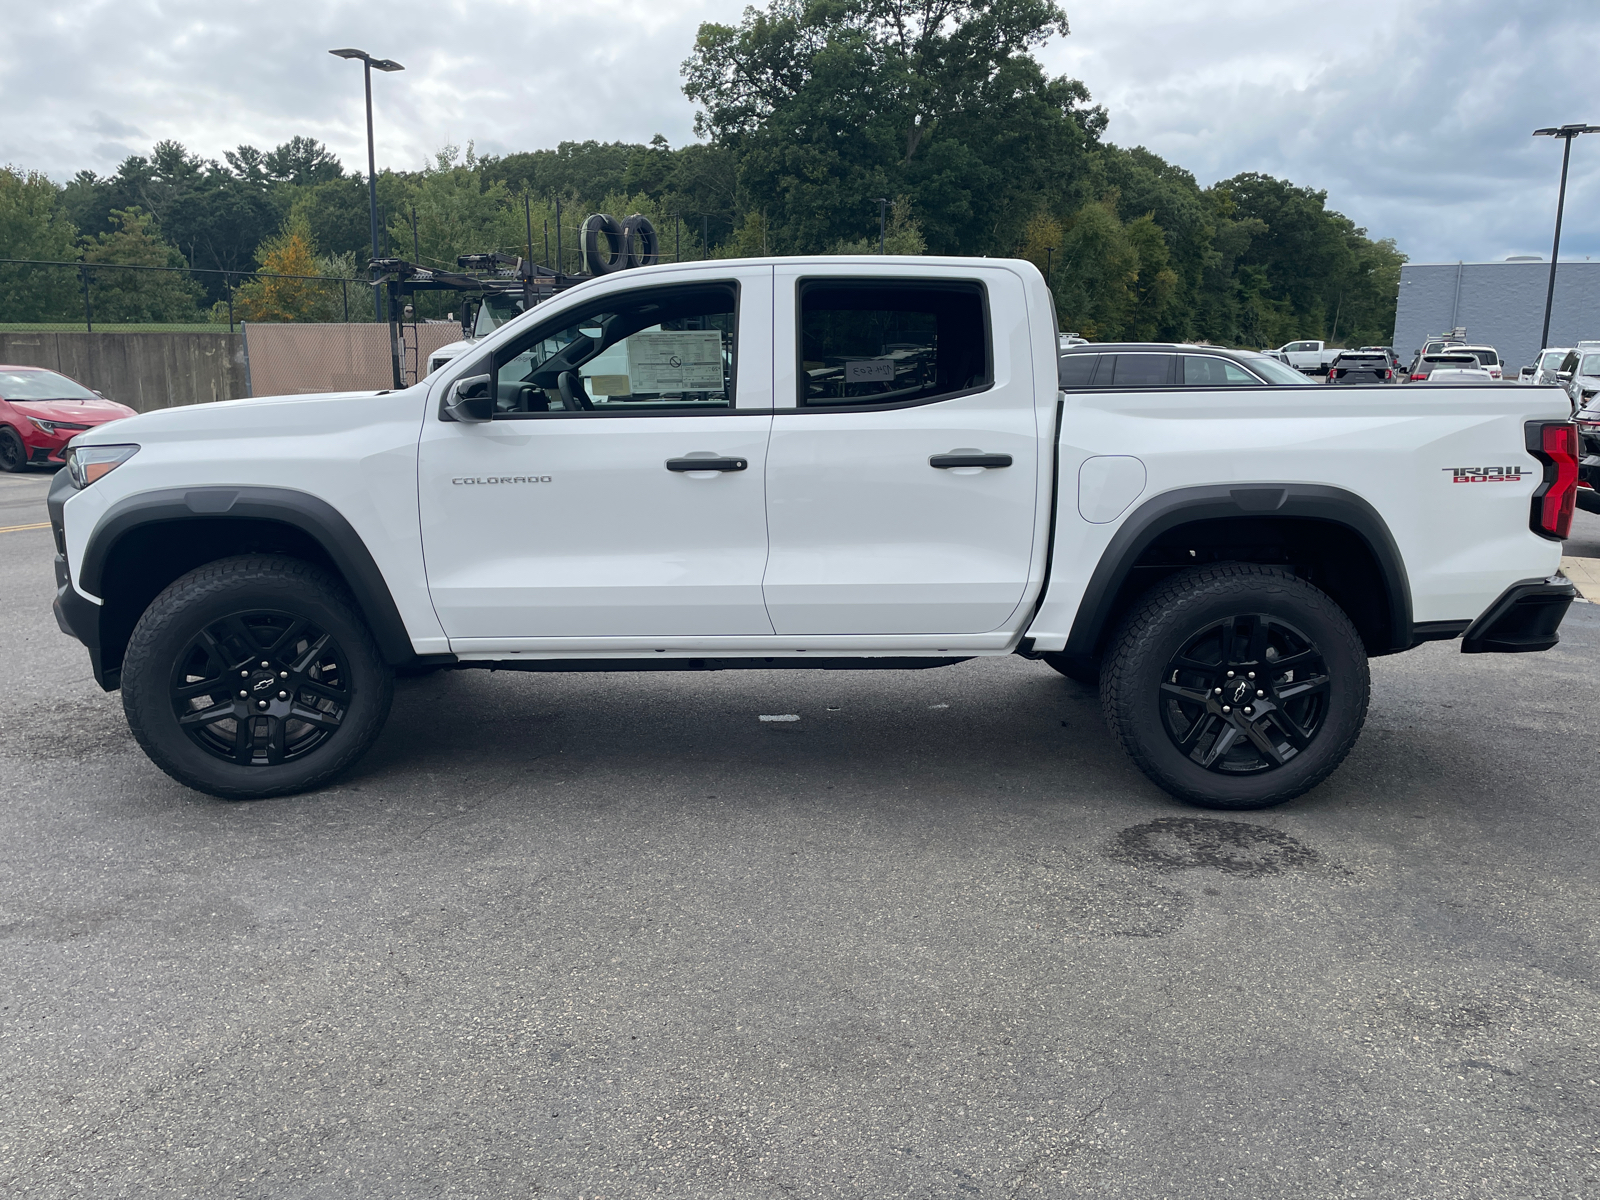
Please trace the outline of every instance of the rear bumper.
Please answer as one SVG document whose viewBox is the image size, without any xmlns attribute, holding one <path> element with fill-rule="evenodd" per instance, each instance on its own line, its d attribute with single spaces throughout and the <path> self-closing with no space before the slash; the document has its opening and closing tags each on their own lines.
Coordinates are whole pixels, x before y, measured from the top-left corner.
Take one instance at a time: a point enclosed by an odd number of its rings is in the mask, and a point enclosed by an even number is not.
<svg viewBox="0 0 1600 1200">
<path fill-rule="evenodd" d="M 1548 650 L 1559 642 L 1558 628 L 1577 593 L 1575 586 L 1563 576 L 1558 575 L 1544 579 L 1524 580 L 1507 589 L 1462 635 L 1462 653 L 1522 653 Z"/>
</svg>

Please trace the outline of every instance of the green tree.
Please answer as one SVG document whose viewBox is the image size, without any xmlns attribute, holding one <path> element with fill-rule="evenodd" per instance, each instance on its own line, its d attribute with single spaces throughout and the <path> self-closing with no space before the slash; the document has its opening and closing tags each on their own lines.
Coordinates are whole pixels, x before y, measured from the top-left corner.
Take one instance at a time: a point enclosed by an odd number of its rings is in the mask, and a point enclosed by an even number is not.
<svg viewBox="0 0 1600 1200">
<path fill-rule="evenodd" d="M 1091 340 L 1114 340 L 1121 338 L 1137 303 L 1136 286 L 1140 265 L 1139 249 L 1131 242 L 1111 200 L 1098 200 L 1082 205 L 1064 225 L 1053 281 L 1061 328 L 1075 330 Z"/>
<path fill-rule="evenodd" d="M 135 208 L 111 213 L 114 229 L 86 243 L 83 254 L 85 263 L 117 264 L 162 270 L 92 270 L 90 292 L 96 323 L 189 323 L 203 320 L 197 305 L 204 292 L 186 276 L 187 263 L 178 248 L 161 239 L 149 214 Z"/>
<path fill-rule="evenodd" d="M 24 172 L 8 166 L 0 169 L 0 257 L 65 262 L 77 259 L 76 232 L 61 201 L 61 190 L 43 174 L 31 171 Z M 6 320 L 30 322 L 70 320 L 82 317 L 76 273 L 66 269 L 0 264 L 0 293 L 3 297 Z"/>
<path fill-rule="evenodd" d="M 1048 78 L 1029 51 L 1053 35 L 1066 33 L 1066 18 L 1050 0 L 949 0 L 916 6 L 900 0 L 772 0 L 766 10 L 748 9 L 739 27 L 703 23 L 684 69 L 686 94 L 700 105 L 696 129 L 738 156 L 742 212 L 765 212 L 769 241 L 776 252 L 809 252 L 876 234 L 877 196 L 910 195 L 927 243 L 935 252 L 980 253 L 1007 250 L 1019 241 L 1024 217 L 1043 195 L 1069 191 L 1086 176 L 1086 152 L 1104 126 L 1104 112 L 1086 107 L 1087 93 L 1077 81 Z"/>
</svg>

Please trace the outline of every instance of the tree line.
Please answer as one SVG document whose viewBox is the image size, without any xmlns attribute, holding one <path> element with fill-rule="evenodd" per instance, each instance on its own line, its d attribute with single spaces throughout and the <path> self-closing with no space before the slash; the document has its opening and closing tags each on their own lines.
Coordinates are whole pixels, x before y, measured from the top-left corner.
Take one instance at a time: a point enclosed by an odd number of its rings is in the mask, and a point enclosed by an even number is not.
<svg viewBox="0 0 1600 1200">
<path fill-rule="evenodd" d="M 1327 206 L 1325 192 L 1251 172 L 1202 188 L 1191 173 L 1143 148 L 1122 148 L 1105 140 L 1108 117 L 1079 80 L 1048 76 L 1033 51 L 1069 27 L 1053 0 L 771 0 L 733 25 L 703 23 L 683 68 L 685 94 L 697 104 L 696 142 L 673 149 L 659 134 L 647 144 L 564 140 L 556 148 L 495 156 L 447 145 L 422 169 L 378 174 L 381 253 L 453 270 L 457 255 L 501 250 L 576 272 L 578 224 L 588 212 L 645 213 L 660 232 L 664 259 L 878 251 L 881 216 L 887 253 L 1024 256 L 1048 274 L 1062 326 L 1096 340 L 1196 340 L 1263 347 L 1306 336 L 1361 345 L 1391 339 L 1402 254 Z M 245 145 L 209 161 L 170 140 L 124 160 L 109 177 L 83 171 L 63 186 L 27 170 L 0 169 L 0 257 L 167 266 L 341 279 L 363 278 L 371 249 L 367 184 L 312 138 L 296 137 L 268 152 Z M 93 271 L 97 321 L 219 320 L 227 300 L 249 320 L 371 318 L 366 289 L 216 274 Z M 6 320 L 74 320 L 82 311 L 77 274 L 0 265 Z"/>
</svg>

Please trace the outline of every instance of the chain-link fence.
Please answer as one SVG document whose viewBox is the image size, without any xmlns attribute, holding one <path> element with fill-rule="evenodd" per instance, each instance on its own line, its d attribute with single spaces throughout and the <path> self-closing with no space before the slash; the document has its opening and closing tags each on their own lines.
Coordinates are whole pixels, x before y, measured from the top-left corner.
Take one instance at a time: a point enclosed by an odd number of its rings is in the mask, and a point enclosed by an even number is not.
<svg viewBox="0 0 1600 1200">
<path fill-rule="evenodd" d="M 375 321 L 375 311 L 390 309 L 384 285 L 363 278 L 250 271 L 220 271 L 151 265 L 0 259 L 0 361 L 54 369 L 139 410 L 253 395 L 289 395 L 342 390 L 375 390 L 413 383 L 427 374 L 430 354 L 463 336 L 459 319 L 429 320 L 396 295 L 394 323 Z"/>
<path fill-rule="evenodd" d="M 300 322 L 370 322 L 375 320 L 374 283 L 368 278 L 316 275 L 293 275 L 254 270 L 234 271 L 174 266 L 97 262 L 70 262 L 0 258 L 0 330 L 39 329 L 82 332 L 210 328 L 235 332 L 242 321 Z"/>
</svg>

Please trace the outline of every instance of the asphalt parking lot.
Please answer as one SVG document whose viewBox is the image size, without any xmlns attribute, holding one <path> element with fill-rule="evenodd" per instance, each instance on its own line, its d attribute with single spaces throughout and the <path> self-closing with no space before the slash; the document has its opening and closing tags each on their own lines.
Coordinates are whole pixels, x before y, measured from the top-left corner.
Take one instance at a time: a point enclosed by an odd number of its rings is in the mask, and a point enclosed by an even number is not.
<svg viewBox="0 0 1600 1200">
<path fill-rule="evenodd" d="M 923 672 L 574 675 L 456 672 L 401 682 L 386 735 L 348 779 L 320 794 L 243 805 L 219 802 L 171 783 L 131 743 L 117 697 L 97 690 L 83 650 L 54 627 L 48 529 L 0 531 L 0 600 L 7 620 L 0 701 L 0 1195 L 319 1197 L 1206 1197 L 1592 1197 L 1600 1194 L 1600 1022 L 1596 794 L 1600 606 L 1576 605 L 1550 654 L 1468 657 L 1441 643 L 1375 663 L 1372 713 L 1358 749 L 1328 785 L 1264 813 L 1212 814 L 1180 807 L 1148 783 L 1108 739 L 1092 693 L 1020 658 Z M 46 476 L 0 477 L 0 528 L 42 522 Z M 1581 514 L 1573 549 L 1600 556 L 1600 519 Z"/>
</svg>

